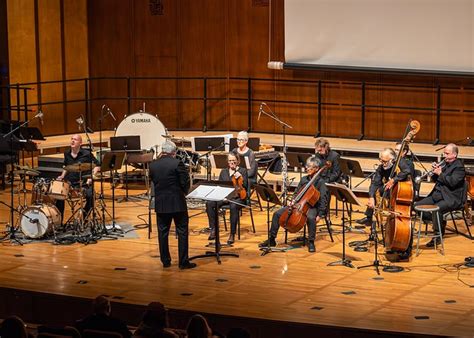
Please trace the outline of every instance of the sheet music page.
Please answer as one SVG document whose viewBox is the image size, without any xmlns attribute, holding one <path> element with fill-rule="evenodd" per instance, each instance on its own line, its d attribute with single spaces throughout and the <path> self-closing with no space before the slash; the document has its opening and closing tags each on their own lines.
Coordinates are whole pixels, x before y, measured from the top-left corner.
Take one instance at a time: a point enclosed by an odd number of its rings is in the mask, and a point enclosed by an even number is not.
<svg viewBox="0 0 474 338">
<path fill-rule="evenodd" d="M 249 170 L 251 168 L 249 160 L 249 157 L 245 156 L 244 158 L 246 166 L 246 169 Z"/>
<path fill-rule="evenodd" d="M 215 186 L 200 185 L 185 197 L 190 198 L 206 199 L 206 196 L 212 192 L 214 190 Z"/>
<path fill-rule="evenodd" d="M 226 187 L 216 186 L 215 189 L 206 196 L 206 200 L 213 201 L 221 201 L 229 195 L 229 194 L 235 190 L 233 187 Z"/>
</svg>

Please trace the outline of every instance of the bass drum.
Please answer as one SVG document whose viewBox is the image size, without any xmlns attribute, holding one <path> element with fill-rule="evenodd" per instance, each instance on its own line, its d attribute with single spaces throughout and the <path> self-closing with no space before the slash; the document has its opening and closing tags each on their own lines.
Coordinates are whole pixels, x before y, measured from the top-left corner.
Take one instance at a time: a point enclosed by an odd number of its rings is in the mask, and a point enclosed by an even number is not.
<svg viewBox="0 0 474 338">
<path fill-rule="evenodd" d="M 21 230 L 26 237 L 34 239 L 42 237 L 49 234 L 53 231 L 54 227 L 57 227 L 61 225 L 61 215 L 58 209 L 54 205 L 50 204 L 41 205 L 29 207 L 23 212 L 20 218 L 20 226 Z"/>
<path fill-rule="evenodd" d="M 115 136 L 130 136 L 139 135 L 141 148 L 143 150 L 153 150 L 157 153 L 161 153 L 161 146 L 165 139 L 163 136 L 167 134 L 166 128 L 158 118 L 148 113 L 136 113 L 126 117 L 119 125 L 116 130 Z"/>
</svg>

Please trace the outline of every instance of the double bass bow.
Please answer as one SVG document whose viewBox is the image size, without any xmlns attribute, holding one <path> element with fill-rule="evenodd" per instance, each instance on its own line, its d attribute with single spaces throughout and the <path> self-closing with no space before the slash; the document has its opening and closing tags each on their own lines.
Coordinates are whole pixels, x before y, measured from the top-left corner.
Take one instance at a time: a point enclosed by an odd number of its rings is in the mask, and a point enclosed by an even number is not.
<svg viewBox="0 0 474 338">
<path fill-rule="evenodd" d="M 328 160 L 325 164 L 311 179 L 297 194 L 293 200 L 291 205 L 286 207 L 279 220 L 279 225 L 291 233 L 295 233 L 301 230 L 306 223 L 308 210 L 316 204 L 320 197 L 320 193 L 314 186 L 315 181 L 323 171 L 331 167 L 332 163 Z"/>
<path fill-rule="evenodd" d="M 410 244 L 411 232 L 411 210 L 414 194 L 413 184 L 411 179 L 399 182 L 391 188 L 390 193 L 389 209 L 391 213 L 386 222 L 385 243 L 386 250 L 395 251 L 403 251 L 407 250 Z M 406 135 L 402 140 L 400 149 L 404 149 L 405 145 L 411 142 L 420 129 L 420 123 L 416 120 L 411 120 L 407 129 Z M 398 152 L 390 177 L 391 179 L 396 175 L 402 155 L 402 151 Z"/>
</svg>

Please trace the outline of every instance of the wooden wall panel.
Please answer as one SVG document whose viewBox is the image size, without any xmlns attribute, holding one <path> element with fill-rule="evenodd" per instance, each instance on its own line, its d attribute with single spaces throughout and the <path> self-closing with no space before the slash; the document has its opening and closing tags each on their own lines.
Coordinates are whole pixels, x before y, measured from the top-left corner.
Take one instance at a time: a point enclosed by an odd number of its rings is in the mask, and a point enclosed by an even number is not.
<svg viewBox="0 0 474 338">
<path fill-rule="evenodd" d="M 10 84 L 32 82 L 37 82 L 36 42 L 35 35 L 35 10 L 34 1 L 28 0 L 7 0 L 8 22 L 9 68 Z M 28 103 L 37 103 L 37 90 L 28 92 Z M 12 90 L 11 95 L 12 105 L 16 105 L 17 101 L 16 92 Z M 18 119 L 17 112 L 12 112 L 12 119 Z M 23 104 L 23 95 L 20 98 L 20 104 Z M 34 88 L 37 86 L 30 86 Z"/>
<path fill-rule="evenodd" d="M 51 81 L 63 79 L 62 66 L 62 56 L 61 51 L 62 47 L 61 34 L 60 5 L 60 0 L 43 0 L 38 2 L 38 24 L 39 48 L 39 68 L 41 81 Z M 65 129 L 64 109 L 63 105 L 55 105 L 44 105 L 43 110 L 45 114 L 43 131 L 47 134 L 62 134 Z M 63 85 L 59 83 L 43 84 L 41 87 L 41 98 L 42 102 L 55 102 L 63 100 Z"/>
<path fill-rule="evenodd" d="M 88 52 L 87 19 L 87 4 L 86 0 L 76 0 L 74 1 L 63 0 L 64 44 L 63 48 L 64 52 L 64 79 L 74 79 L 87 78 L 89 75 Z M 65 106 L 65 116 L 66 132 L 70 133 L 77 130 L 77 126 L 75 119 L 81 114 L 86 114 L 86 103 L 70 103 Z M 67 100 L 79 100 L 84 98 L 85 90 L 84 82 L 68 82 L 66 86 Z"/>
</svg>

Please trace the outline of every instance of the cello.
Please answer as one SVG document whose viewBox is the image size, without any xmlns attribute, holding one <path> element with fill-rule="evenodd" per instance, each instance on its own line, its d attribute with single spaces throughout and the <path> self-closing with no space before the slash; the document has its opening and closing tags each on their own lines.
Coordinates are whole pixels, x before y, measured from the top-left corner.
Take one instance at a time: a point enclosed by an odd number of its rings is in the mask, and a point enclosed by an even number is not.
<svg viewBox="0 0 474 338">
<path fill-rule="evenodd" d="M 291 233 L 295 233 L 301 230 L 305 225 L 307 218 L 307 213 L 310 207 L 313 207 L 318 201 L 320 197 L 320 193 L 313 185 L 315 181 L 323 171 L 331 167 L 331 162 L 327 161 L 324 165 L 298 193 L 296 197 L 293 200 L 293 205 L 285 207 L 285 209 L 279 220 L 279 225 Z"/>
<path fill-rule="evenodd" d="M 403 251 L 407 250 L 410 244 L 411 232 L 411 208 L 414 196 L 414 192 L 412 179 L 395 184 L 391 189 L 390 194 L 389 206 L 390 214 L 385 225 L 386 229 L 385 236 L 385 246 L 387 251 Z M 411 142 L 420 129 L 420 123 L 416 120 L 412 120 L 409 124 L 410 129 L 402 141 L 400 149 L 404 149 L 405 145 Z M 399 150 L 390 178 L 394 177 L 398 169 L 399 163 L 403 152 Z"/>
</svg>

